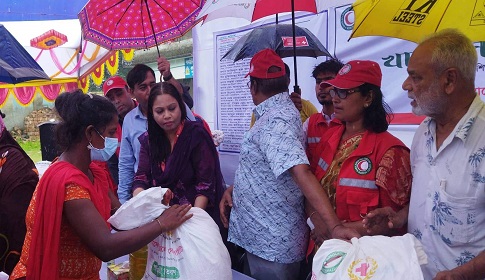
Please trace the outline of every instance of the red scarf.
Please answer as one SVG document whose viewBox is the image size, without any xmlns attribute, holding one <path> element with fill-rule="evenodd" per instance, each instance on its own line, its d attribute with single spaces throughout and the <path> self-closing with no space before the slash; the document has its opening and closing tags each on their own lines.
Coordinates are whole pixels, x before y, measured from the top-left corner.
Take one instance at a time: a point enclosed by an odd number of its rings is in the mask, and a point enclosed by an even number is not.
<svg viewBox="0 0 485 280">
<path fill-rule="evenodd" d="M 89 167 L 93 174 L 94 180 L 94 184 L 90 181 L 88 177 L 73 165 L 67 162 L 60 161 L 52 164 L 46 171 L 39 182 L 37 189 L 34 224 L 33 225 L 32 237 L 27 265 L 27 279 L 31 280 L 50 279 L 59 279 L 59 262 L 58 255 L 60 243 L 60 232 L 65 194 L 65 189 L 66 185 L 73 183 L 86 188 L 90 194 L 91 200 L 100 214 L 107 220 L 110 214 L 110 201 L 108 195 L 108 185 L 109 183 L 107 173 L 95 164 L 91 163 Z"/>
</svg>

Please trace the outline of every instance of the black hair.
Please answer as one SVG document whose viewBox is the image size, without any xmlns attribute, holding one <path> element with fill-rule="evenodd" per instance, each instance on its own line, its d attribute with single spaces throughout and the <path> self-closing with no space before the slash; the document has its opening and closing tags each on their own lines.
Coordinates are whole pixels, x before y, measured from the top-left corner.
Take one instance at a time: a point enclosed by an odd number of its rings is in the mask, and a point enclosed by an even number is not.
<svg viewBox="0 0 485 280">
<path fill-rule="evenodd" d="M 290 67 L 285 63 L 284 62 L 286 75 L 288 78 L 289 79 L 290 79 L 291 71 L 290 72 Z"/>
<path fill-rule="evenodd" d="M 161 163 L 171 154 L 171 144 L 165 132 L 154 119 L 153 111 L 153 107 L 156 97 L 166 93 L 176 99 L 181 111 L 181 121 L 185 120 L 187 115 L 185 104 L 176 88 L 171 84 L 166 82 L 157 83 L 153 88 L 151 88 L 148 100 L 148 109 L 147 116 L 150 157 L 153 162 Z"/>
<path fill-rule="evenodd" d="M 326 61 L 321 63 L 314 67 L 314 68 L 312 72 L 312 76 L 316 79 L 319 74 L 328 72 L 331 73 L 337 74 L 344 64 L 339 60 L 337 59 L 330 59 Z"/>
<path fill-rule="evenodd" d="M 59 95 L 55 101 L 55 108 L 61 120 L 56 127 L 56 138 L 57 142 L 61 148 L 66 149 L 79 142 L 83 139 L 83 134 L 85 130 L 89 125 L 93 125 L 100 133 L 103 133 L 107 125 L 112 121 L 114 117 L 118 115 L 116 108 L 107 98 L 97 95 L 85 94 L 80 90 L 76 90 L 72 92 L 65 92 Z"/>
<path fill-rule="evenodd" d="M 378 86 L 372 84 L 366 83 L 359 87 L 361 96 L 368 96 L 372 90 L 373 96 L 372 101 L 368 107 L 364 109 L 364 126 L 366 129 L 376 133 L 387 131 L 389 124 L 393 118 L 393 114 L 391 109 L 387 103 L 383 99 L 383 94 L 381 90 Z"/>
<path fill-rule="evenodd" d="M 250 76 L 250 80 L 251 86 L 255 85 L 255 91 L 258 91 L 266 95 L 269 95 L 284 92 L 288 90 L 288 77 L 286 75 L 276 78 L 262 79 L 264 78 L 258 78 Z M 282 70 L 280 67 L 274 66 L 270 66 L 267 73 L 272 73 L 279 72 Z"/>
<path fill-rule="evenodd" d="M 7 117 L 6 116 L 0 109 L 0 116 L 3 118 Z"/>
<path fill-rule="evenodd" d="M 128 85 L 131 89 L 134 89 L 136 85 L 141 83 L 146 80 L 147 72 L 151 72 L 154 78 L 155 76 L 156 78 L 154 70 L 148 66 L 144 64 L 136 64 L 128 73 L 126 77 L 126 81 Z"/>
</svg>

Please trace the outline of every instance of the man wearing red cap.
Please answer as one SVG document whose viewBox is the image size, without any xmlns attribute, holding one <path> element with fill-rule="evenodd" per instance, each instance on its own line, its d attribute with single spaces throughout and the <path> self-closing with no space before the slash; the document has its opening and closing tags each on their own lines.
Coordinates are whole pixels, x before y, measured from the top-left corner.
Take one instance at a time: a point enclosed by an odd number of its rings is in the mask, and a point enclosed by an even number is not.
<svg viewBox="0 0 485 280">
<path fill-rule="evenodd" d="M 109 99 L 116 108 L 118 112 L 119 118 L 119 125 L 117 129 L 117 134 L 118 142 L 121 143 L 122 128 L 123 122 L 125 115 L 137 106 L 138 104 L 132 97 L 129 91 L 129 88 L 126 82 L 122 77 L 118 76 L 112 76 L 103 83 L 103 92 L 105 96 Z M 116 186 L 118 185 L 118 168 L 119 144 L 116 152 L 107 162 L 110 174 Z M 116 189 L 114 194 L 117 194 Z"/>
<path fill-rule="evenodd" d="M 251 96 L 256 107 L 254 111 L 256 121 L 253 127 L 247 132 L 241 145 L 240 161 L 236 174 L 234 187 L 228 188 L 220 204 L 222 214 L 227 206 L 232 207 L 229 222 L 226 215 L 221 218 L 226 227 L 229 223 L 229 241 L 245 249 L 247 259 L 248 269 L 245 273 L 256 279 L 297 279 L 300 268 L 300 262 L 304 259 L 308 240 L 308 231 L 304 209 L 304 196 L 323 217 L 333 236 L 337 238 L 350 238 L 358 235 L 355 231 L 344 228 L 335 215 L 328 199 L 310 170 L 305 152 L 302 125 L 299 113 L 286 91 L 288 79 L 285 74 L 285 67 L 281 58 L 272 49 L 266 49 L 259 52 L 252 58 L 249 71 Z"/>
<path fill-rule="evenodd" d="M 122 77 L 118 76 L 112 76 L 103 83 L 103 93 L 115 106 L 118 112 L 121 122 L 127 113 L 137 106 L 136 102 L 133 99 L 129 92 L 128 86 L 126 82 Z"/>
</svg>

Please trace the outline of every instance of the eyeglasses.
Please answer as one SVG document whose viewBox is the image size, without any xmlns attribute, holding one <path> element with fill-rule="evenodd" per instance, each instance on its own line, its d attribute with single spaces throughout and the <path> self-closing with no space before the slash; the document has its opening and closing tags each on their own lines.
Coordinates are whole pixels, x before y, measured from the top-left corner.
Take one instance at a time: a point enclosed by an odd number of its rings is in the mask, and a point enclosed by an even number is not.
<svg viewBox="0 0 485 280">
<path fill-rule="evenodd" d="M 360 92 L 360 90 L 359 88 L 355 88 L 353 89 L 331 89 L 330 88 L 329 93 L 332 98 L 336 96 L 337 96 L 341 99 L 343 99 L 347 98 L 348 95 L 356 92 Z"/>
<path fill-rule="evenodd" d="M 251 81 L 248 81 L 247 84 L 248 89 L 250 89 L 251 85 Z"/>
</svg>

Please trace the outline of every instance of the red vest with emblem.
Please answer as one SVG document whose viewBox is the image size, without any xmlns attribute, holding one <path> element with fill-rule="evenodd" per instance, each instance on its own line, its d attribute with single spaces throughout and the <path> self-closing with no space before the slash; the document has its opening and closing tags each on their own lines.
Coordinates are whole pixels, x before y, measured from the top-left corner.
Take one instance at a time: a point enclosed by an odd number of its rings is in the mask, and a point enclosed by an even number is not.
<svg viewBox="0 0 485 280">
<path fill-rule="evenodd" d="M 366 130 L 358 146 L 342 164 L 339 174 L 336 181 L 336 214 L 340 220 L 353 221 L 357 221 L 362 220 L 362 217 L 370 211 L 379 207 L 379 190 L 376 184 L 376 173 L 378 165 L 386 152 L 392 147 L 399 146 L 408 149 L 402 142 L 388 132 L 375 133 Z M 342 125 L 326 130 L 329 135 L 327 143 L 323 145 L 323 149 L 317 164 L 316 172 L 316 176 L 319 181 L 323 178 L 333 159 L 338 147 L 340 140 L 346 126 Z"/>
<path fill-rule="evenodd" d="M 307 144 L 306 153 L 309 161 L 312 172 L 316 172 L 315 171 L 320 154 L 323 145 L 327 140 L 324 136 L 326 131 L 331 127 L 333 127 L 341 123 L 338 119 L 332 119 L 328 124 L 321 112 L 320 112 L 318 113 L 312 114 L 308 120 L 307 139 L 306 138 Z"/>
</svg>

